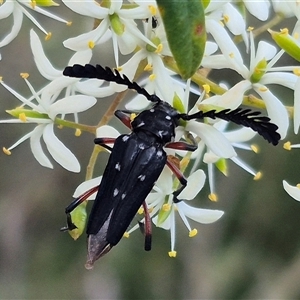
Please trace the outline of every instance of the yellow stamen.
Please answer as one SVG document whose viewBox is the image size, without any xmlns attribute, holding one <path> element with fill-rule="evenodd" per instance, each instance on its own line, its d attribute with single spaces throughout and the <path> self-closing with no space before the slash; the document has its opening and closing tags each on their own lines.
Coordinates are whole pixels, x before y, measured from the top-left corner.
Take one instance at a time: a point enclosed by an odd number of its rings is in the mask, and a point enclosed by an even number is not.
<svg viewBox="0 0 300 300">
<path fill-rule="evenodd" d="M 130 234 L 127 232 L 126 231 L 123 235 L 123 237 L 128 238 L 129 238 Z"/>
<path fill-rule="evenodd" d="M 67 26 L 71 26 L 72 25 L 72 21 L 68 21 L 66 24 Z"/>
<path fill-rule="evenodd" d="M 268 88 L 263 86 L 264 87 L 260 87 L 259 89 L 261 92 L 265 92 L 268 91 Z"/>
<path fill-rule="evenodd" d="M 234 58 L 234 53 L 230 53 L 229 56 L 230 58 Z"/>
<path fill-rule="evenodd" d="M 293 72 L 295 75 L 300 76 L 300 69 L 298 68 L 297 68 L 293 70 Z"/>
<path fill-rule="evenodd" d="M 35 0 L 31 0 L 31 5 L 32 9 L 35 9 L 36 5 L 36 1 Z"/>
<path fill-rule="evenodd" d="M 254 30 L 254 27 L 250 26 L 247 28 L 247 32 L 248 30 L 249 32 Z"/>
<path fill-rule="evenodd" d="M 189 232 L 189 237 L 193 237 L 197 235 L 198 232 L 197 229 L 194 229 Z"/>
<path fill-rule="evenodd" d="M 252 145 L 250 146 L 252 150 L 254 153 L 258 153 L 259 151 L 259 147 L 256 145 Z"/>
<path fill-rule="evenodd" d="M 63 125 L 58 125 L 57 127 L 58 129 L 62 129 L 63 127 Z"/>
<path fill-rule="evenodd" d="M 115 69 L 119 72 L 120 72 L 124 69 L 120 66 Z"/>
<path fill-rule="evenodd" d="M 284 29 L 280 29 L 281 34 L 288 35 L 289 33 L 289 32 L 288 28 L 282 28 Z"/>
<path fill-rule="evenodd" d="M 145 71 L 152 71 L 153 70 L 153 66 L 152 65 L 148 63 L 145 67 L 144 70 Z"/>
<path fill-rule="evenodd" d="M 151 14 L 152 15 L 156 15 L 156 11 L 157 13 L 156 7 L 152 5 L 148 5 L 148 8 Z"/>
<path fill-rule="evenodd" d="M 224 13 L 223 18 L 224 22 L 227 23 L 228 23 L 230 18 L 229 19 L 229 15 L 225 14 Z"/>
<path fill-rule="evenodd" d="M 156 75 L 155 74 L 151 74 L 149 77 L 150 81 L 154 81 L 156 79 Z"/>
<path fill-rule="evenodd" d="M 296 186 L 296 187 L 300 189 L 300 184 L 299 182 Z"/>
<path fill-rule="evenodd" d="M 25 123 L 27 120 L 26 114 L 24 113 L 20 113 L 18 116 L 18 117 L 21 121 Z"/>
<path fill-rule="evenodd" d="M 11 151 L 4 147 L 2 149 L 5 154 L 7 155 L 11 155 Z"/>
<path fill-rule="evenodd" d="M 262 176 L 262 172 L 257 172 L 253 179 L 254 180 L 259 180 Z"/>
<path fill-rule="evenodd" d="M 218 200 L 217 194 L 213 193 L 210 193 L 208 196 L 209 199 L 214 202 L 217 202 Z"/>
<path fill-rule="evenodd" d="M 27 79 L 29 77 L 29 73 L 20 73 L 20 75 L 23 79 Z"/>
<path fill-rule="evenodd" d="M 75 131 L 75 136 L 77 137 L 81 136 L 82 131 L 81 130 L 77 128 Z"/>
<path fill-rule="evenodd" d="M 95 45 L 94 41 L 89 41 L 88 43 L 88 47 L 91 49 L 92 49 L 96 46 Z"/>
<path fill-rule="evenodd" d="M 138 214 L 140 214 L 140 215 L 144 213 L 144 210 L 141 206 L 138 210 Z"/>
<path fill-rule="evenodd" d="M 162 210 L 167 212 L 168 211 L 171 209 L 171 205 L 169 204 L 165 204 L 162 206 Z"/>
<path fill-rule="evenodd" d="M 0 82 L 4 81 L 3 80 L 3 77 L 1 75 L 0 77 Z"/>
<path fill-rule="evenodd" d="M 211 89 L 210 85 L 206 84 L 202 85 L 202 86 L 206 94 L 209 94 L 211 90 Z"/>
<path fill-rule="evenodd" d="M 283 148 L 286 150 L 291 150 L 292 148 L 291 149 L 291 144 L 289 140 L 288 142 L 284 143 Z"/>
<path fill-rule="evenodd" d="M 297 32 L 296 31 L 293 35 L 293 36 L 297 41 L 299 38 L 299 33 Z"/>
<path fill-rule="evenodd" d="M 163 45 L 161 43 L 157 46 L 157 50 L 156 48 L 155 53 L 161 53 L 163 49 Z"/>
<path fill-rule="evenodd" d="M 173 250 L 174 251 L 169 251 L 168 253 L 169 257 L 172 257 L 170 258 L 174 257 L 175 259 L 177 252 Z"/>
<path fill-rule="evenodd" d="M 50 40 L 51 36 L 52 38 L 52 33 L 50 32 L 49 31 L 45 37 L 45 38 L 46 41 Z"/>
<path fill-rule="evenodd" d="M 131 113 L 130 116 L 130 120 L 133 121 L 136 117 L 137 115 L 135 113 Z"/>
</svg>

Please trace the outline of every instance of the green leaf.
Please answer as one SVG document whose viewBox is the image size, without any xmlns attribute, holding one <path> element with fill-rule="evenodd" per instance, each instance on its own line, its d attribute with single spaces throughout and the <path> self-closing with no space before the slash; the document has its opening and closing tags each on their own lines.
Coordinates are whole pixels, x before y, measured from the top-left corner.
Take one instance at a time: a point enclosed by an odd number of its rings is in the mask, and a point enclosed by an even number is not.
<svg viewBox="0 0 300 300">
<path fill-rule="evenodd" d="M 203 5 L 201 0 L 156 0 L 164 25 L 169 45 L 181 75 L 185 79 L 190 78 L 196 71 L 199 68 L 204 52 L 206 40 L 205 21 L 204 10 Z"/>
</svg>

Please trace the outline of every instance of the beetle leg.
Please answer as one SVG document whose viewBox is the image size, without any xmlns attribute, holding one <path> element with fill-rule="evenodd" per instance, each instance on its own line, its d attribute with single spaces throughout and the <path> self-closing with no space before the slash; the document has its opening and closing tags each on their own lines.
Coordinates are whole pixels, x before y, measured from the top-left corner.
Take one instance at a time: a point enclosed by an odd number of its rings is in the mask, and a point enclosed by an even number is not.
<svg viewBox="0 0 300 300">
<path fill-rule="evenodd" d="M 179 201 L 177 198 L 177 197 L 186 186 L 187 185 L 187 181 L 183 174 L 182 173 L 176 165 L 171 161 L 169 157 L 168 156 L 166 164 L 168 164 L 167 165 L 178 179 L 181 184 L 181 187 L 175 191 L 173 193 L 173 199 L 174 203 L 179 202 Z"/>
<path fill-rule="evenodd" d="M 151 221 L 148 208 L 146 203 L 144 200 L 143 205 L 144 212 L 145 218 L 145 233 L 144 231 L 145 237 L 145 242 L 144 247 L 145 251 L 149 251 L 151 250 L 152 236 L 152 230 Z"/>
<path fill-rule="evenodd" d="M 75 224 L 72 221 L 71 215 L 70 213 L 77 207 L 86 200 L 87 200 L 88 197 L 98 191 L 99 185 L 97 186 L 92 188 L 87 191 L 86 192 L 75 199 L 66 207 L 65 212 L 67 216 L 67 226 L 60 229 L 60 231 L 69 231 L 73 230 L 77 228 Z"/>
<path fill-rule="evenodd" d="M 115 114 L 116 117 L 122 121 L 125 125 L 126 126 L 130 129 L 132 129 L 131 122 L 132 121 L 130 117 L 129 115 L 128 117 L 128 114 L 132 114 L 133 113 L 132 111 L 124 110 L 116 110 L 114 114 Z"/>
<path fill-rule="evenodd" d="M 115 142 L 116 138 L 95 138 L 94 141 L 94 143 L 99 145 L 105 148 L 110 151 L 112 151 L 112 147 L 111 147 L 106 144 L 113 144 Z"/>
</svg>

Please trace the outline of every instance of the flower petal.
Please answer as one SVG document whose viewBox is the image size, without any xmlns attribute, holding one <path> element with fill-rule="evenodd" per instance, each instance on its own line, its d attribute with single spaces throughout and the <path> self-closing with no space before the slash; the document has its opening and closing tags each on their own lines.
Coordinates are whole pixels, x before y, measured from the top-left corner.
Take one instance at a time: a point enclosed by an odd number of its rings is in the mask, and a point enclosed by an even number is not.
<svg viewBox="0 0 300 300">
<path fill-rule="evenodd" d="M 51 119 L 55 118 L 57 114 L 61 114 L 76 113 L 84 111 L 95 105 L 97 101 L 94 97 L 90 96 L 80 95 L 76 95 L 72 96 L 69 96 L 57 101 L 53 104 L 50 107 L 49 112 L 48 114 Z"/>
<path fill-rule="evenodd" d="M 222 133 L 212 126 L 194 121 L 190 121 L 185 128 L 189 131 L 193 132 L 199 136 L 210 150 L 220 157 L 226 158 L 230 158 L 237 155 L 234 149 L 230 143 Z"/>
<path fill-rule="evenodd" d="M 82 195 L 83 194 L 87 191 L 95 187 L 100 185 L 102 178 L 102 176 L 100 176 L 89 180 L 82 182 L 76 189 L 73 195 L 74 198 L 76 198 Z M 93 200 L 96 198 L 96 194 L 98 193 L 94 193 L 85 200 Z"/>
<path fill-rule="evenodd" d="M 205 171 L 198 169 L 200 170 L 195 171 L 193 174 L 188 177 L 187 181 L 187 185 L 180 194 L 179 194 L 177 198 L 179 199 L 190 200 L 194 199 L 203 187 L 205 182 L 206 176 L 204 172 Z"/>
<path fill-rule="evenodd" d="M 53 165 L 45 154 L 42 148 L 40 140 L 44 130 L 45 126 L 46 125 L 39 125 L 35 127 L 35 128 L 32 132 L 32 134 L 30 138 L 30 144 L 31 150 L 35 158 L 42 166 L 47 167 L 53 169 Z"/>
<path fill-rule="evenodd" d="M 49 152 L 55 161 L 61 165 L 63 167 L 68 170 L 72 172 L 80 172 L 80 165 L 77 159 L 71 151 L 56 137 L 53 131 L 53 124 L 48 124 L 45 128 L 43 134 L 43 138 Z"/>
<path fill-rule="evenodd" d="M 179 211 L 180 210 L 186 216 L 191 219 L 195 221 L 203 224 L 207 224 L 212 223 L 216 221 L 221 218 L 224 213 L 223 211 L 217 210 L 206 209 L 196 208 L 188 205 L 183 201 L 180 202 L 176 204 Z"/>
<path fill-rule="evenodd" d="M 296 187 L 298 186 L 293 186 L 289 184 L 284 180 L 283 181 L 283 186 L 286 192 L 293 198 L 298 201 L 300 201 L 300 188 Z"/>
</svg>

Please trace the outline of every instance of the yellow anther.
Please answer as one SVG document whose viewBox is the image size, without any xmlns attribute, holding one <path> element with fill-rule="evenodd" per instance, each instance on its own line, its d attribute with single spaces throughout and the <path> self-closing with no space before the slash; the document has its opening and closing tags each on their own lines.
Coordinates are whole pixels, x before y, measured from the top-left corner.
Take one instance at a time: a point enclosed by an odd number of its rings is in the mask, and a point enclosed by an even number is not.
<svg viewBox="0 0 300 300">
<path fill-rule="evenodd" d="M 152 212 L 154 208 L 152 207 L 148 207 L 148 212 L 151 213 Z"/>
<path fill-rule="evenodd" d="M 293 36 L 297 41 L 299 38 L 299 33 L 297 32 L 296 31 L 293 35 Z"/>
<path fill-rule="evenodd" d="M 218 198 L 216 194 L 214 193 L 210 193 L 208 196 L 208 197 L 211 201 L 216 202 L 218 201 Z"/>
<path fill-rule="evenodd" d="M 155 6 L 151 5 L 148 5 L 148 8 L 151 14 L 152 15 L 156 15 L 157 11 Z"/>
<path fill-rule="evenodd" d="M 35 9 L 36 5 L 36 1 L 35 0 L 31 0 L 31 5 L 32 9 Z"/>
<path fill-rule="evenodd" d="M 130 120 L 133 121 L 136 117 L 137 115 L 135 113 L 131 113 L 130 116 Z"/>
<path fill-rule="evenodd" d="M 300 69 L 299 68 L 295 68 L 293 71 L 294 74 L 298 76 L 300 76 Z"/>
<path fill-rule="evenodd" d="M 225 26 L 223 22 L 221 21 L 219 21 L 219 23 L 223 28 Z"/>
<path fill-rule="evenodd" d="M 283 148 L 286 150 L 291 150 L 291 144 L 289 140 L 288 142 L 284 143 Z"/>
<path fill-rule="evenodd" d="M 72 25 L 72 21 L 68 21 L 66 24 L 67 26 L 71 26 Z"/>
<path fill-rule="evenodd" d="M 169 257 L 172 257 L 170 258 L 174 257 L 175 259 L 177 252 L 173 250 L 174 251 L 169 251 L 168 253 Z"/>
<path fill-rule="evenodd" d="M 26 114 L 24 113 L 20 113 L 18 116 L 18 117 L 22 122 L 26 122 L 27 120 Z"/>
<path fill-rule="evenodd" d="M 197 235 L 198 232 L 197 229 L 194 229 L 189 232 L 189 237 L 193 237 Z"/>
<path fill-rule="evenodd" d="M 262 92 L 264 92 L 268 91 L 268 88 L 264 86 L 263 86 L 258 89 Z"/>
<path fill-rule="evenodd" d="M 152 71 L 153 69 L 153 68 L 152 64 L 147 64 L 144 69 L 144 71 Z"/>
<path fill-rule="evenodd" d="M 254 30 L 254 27 L 250 26 L 247 28 L 247 32 L 248 30 L 249 32 Z"/>
<path fill-rule="evenodd" d="M 63 127 L 63 125 L 58 125 L 57 127 L 58 129 L 62 129 Z"/>
<path fill-rule="evenodd" d="M 289 33 L 289 32 L 288 28 L 282 28 L 284 29 L 280 29 L 281 34 L 288 35 Z"/>
<path fill-rule="evenodd" d="M 299 182 L 296 186 L 299 190 L 300 188 L 300 184 Z"/>
<path fill-rule="evenodd" d="M 156 75 L 155 74 L 151 74 L 149 77 L 150 81 L 154 81 L 156 79 Z"/>
<path fill-rule="evenodd" d="M 52 33 L 50 32 L 49 31 L 45 37 L 45 38 L 46 41 L 50 40 L 51 36 L 52 38 Z"/>
<path fill-rule="evenodd" d="M 229 19 L 229 15 L 225 14 L 224 13 L 223 18 L 224 22 L 227 23 L 228 23 L 230 18 Z"/>
<path fill-rule="evenodd" d="M 157 50 L 156 48 L 155 53 L 161 53 L 163 49 L 163 45 L 160 43 L 161 44 L 157 45 Z"/>
<path fill-rule="evenodd" d="M 229 56 L 230 58 L 234 58 L 234 53 L 230 53 Z"/>
<path fill-rule="evenodd" d="M 165 204 L 162 206 L 162 210 L 167 212 L 168 211 L 171 209 L 171 205 L 169 204 Z"/>
<path fill-rule="evenodd" d="M 258 153 L 259 151 L 259 147 L 256 145 L 252 145 L 250 146 L 252 150 L 254 153 Z"/>
<path fill-rule="evenodd" d="M 120 66 L 115 69 L 119 72 L 122 72 L 123 68 Z"/>
<path fill-rule="evenodd" d="M 75 131 L 75 136 L 77 137 L 81 136 L 82 131 L 81 130 L 77 128 Z"/>
<path fill-rule="evenodd" d="M 138 210 L 138 214 L 142 215 L 144 212 L 144 210 L 141 206 Z"/>
<path fill-rule="evenodd" d="M 7 155 L 11 155 L 11 151 L 4 147 L 2 148 L 4 149 L 2 149 L 5 154 Z"/>
<path fill-rule="evenodd" d="M 3 77 L 1 75 L 0 77 L 0 82 L 4 81 L 3 80 Z"/>
<path fill-rule="evenodd" d="M 123 237 L 128 238 L 129 238 L 130 234 L 127 232 L 126 231 L 123 235 Z"/>
<path fill-rule="evenodd" d="M 262 176 L 262 172 L 257 172 L 254 177 L 253 180 L 259 180 Z"/>
<path fill-rule="evenodd" d="M 210 93 L 211 89 L 210 85 L 206 84 L 202 85 L 202 86 L 206 94 Z"/>
<path fill-rule="evenodd" d="M 91 49 L 92 49 L 96 46 L 95 45 L 94 41 L 89 41 L 88 43 L 88 47 Z"/>
<path fill-rule="evenodd" d="M 23 79 L 27 79 L 29 77 L 29 73 L 20 73 L 20 75 Z"/>
</svg>

